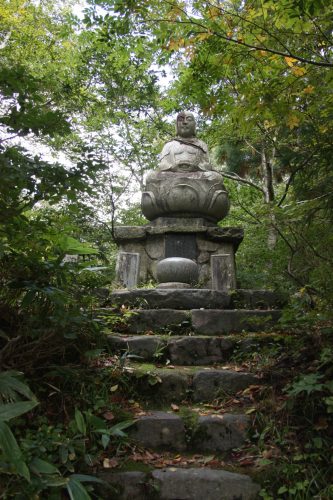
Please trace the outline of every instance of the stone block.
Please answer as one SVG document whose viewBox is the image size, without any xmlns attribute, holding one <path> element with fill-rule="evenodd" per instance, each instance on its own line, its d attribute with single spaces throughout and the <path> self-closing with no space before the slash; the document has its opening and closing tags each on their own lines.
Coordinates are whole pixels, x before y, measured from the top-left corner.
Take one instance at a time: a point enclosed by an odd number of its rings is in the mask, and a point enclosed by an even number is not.
<svg viewBox="0 0 333 500">
<path fill-rule="evenodd" d="M 127 288 L 130 289 L 135 287 L 138 285 L 140 262 L 140 253 L 119 252 L 117 257 L 116 270 L 116 277 L 117 281 Z"/>
<path fill-rule="evenodd" d="M 137 336 L 124 336 L 108 335 L 108 342 L 112 348 L 116 351 L 127 351 L 131 354 L 133 354 L 140 357 L 144 360 L 149 360 L 153 359 L 155 354 L 166 346 L 166 342 L 159 337 L 153 336 L 145 336 L 141 335 Z"/>
<path fill-rule="evenodd" d="M 150 399 L 159 403 L 159 404 L 163 403 L 180 402 L 188 397 L 188 391 L 190 387 L 190 381 L 189 374 L 175 369 L 153 369 L 145 374 L 140 372 L 140 370 L 134 373 L 137 383 L 137 388 L 138 392 Z"/>
<path fill-rule="evenodd" d="M 253 482 L 251 478 L 245 475 L 233 473 L 221 470 L 214 470 L 206 468 L 191 468 L 187 469 L 170 467 L 172 468 L 159 469 L 152 472 L 152 484 L 158 492 L 158 500 L 255 500 L 260 489 L 260 486 Z"/>
<path fill-rule="evenodd" d="M 219 244 L 216 242 L 208 240 L 203 236 L 202 235 L 198 235 L 197 238 L 197 246 L 200 251 L 204 251 L 213 252 L 218 250 Z"/>
<path fill-rule="evenodd" d="M 161 329 L 170 328 L 173 326 L 179 326 L 184 322 L 188 322 L 189 318 L 187 311 L 168 309 L 152 310 L 133 310 L 133 316 L 129 319 L 128 328 L 131 333 L 136 333 L 148 331 L 157 331 Z"/>
<path fill-rule="evenodd" d="M 236 342 L 219 337 L 215 338 L 205 337 L 201 337 L 187 336 L 189 337 L 175 338 L 171 338 L 168 343 L 168 356 L 172 364 L 181 365 L 201 365 L 218 363 L 228 358 L 232 351 Z"/>
<path fill-rule="evenodd" d="M 117 226 L 114 231 L 115 233 L 115 240 L 117 243 L 123 240 L 144 239 L 146 236 L 146 227 L 144 226 Z"/>
<path fill-rule="evenodd" d="M 222 452 L 237 448 L 243 445 L 246 438 L 246 433 L 249 421 L 249 418 L 245 415 L 223 414 L 225 415 L 212 415 L 199 417 L 197 429 L 191 441 L 191 445 L 196 449 L 201 451 Z"/>
<path fill-rule="evenodd" d="M 154 411 L 149 414 L 141 417 L 137 420 L 133 427 L 129 429 L 128 433 L 130 437 L 144 447 L 155 449 L 171 449 L 177 451 L 185 450 L 186 446 L 185 435 L 185 428 L 182 419 L 176 415 L 171 413 L 156 411 Z"/>
<path fill-rule="evenodd" d="M 212 288 L 215 290 L 219 290 L 227 292 L 236 288 L 236 282 L 235 265 L 234 258 L 233 254 L 220 254 L 216 255 L 211 255 L 211 270 Z"/>
<path fill-rule="evenodd" d="M 112 472 L 104 470 L 97 474 L 99 478 L 112 487 L 111 491 L 109 487 L 98 486 L 98 489 L 101 496 L 97 497 L 111 500 L 147 500 L 147 482 L 148 478 L 146 473 L 138 471 Z"/>
<path fill-rule="evenodd" d="M 281 314 L 280 310 L 271 310 L 267 311 L 259 310 L 202 310 L 191 310 L 192 320 L 192 326 L 195 332 L 204 335 L 214 335 L 225 334 L 233 332 L 240 332 L 244 330 L 251 331 L 259 331 L 268 327 L 274 326 L 277 322 Z"/>
<path fill-rule="evenodd" d="M 186 310 L 202 308 L 209 309 L 222 309 L 230 307 L 230 296 L 228 293 L 216 290 L 206 289 L 150 289 L 146 289 L 126 290 L 116 291 L 111 294 L 108 301 L 110 304 L 121 305 L 139 306 L 142 308 L 148 308 L 181 309 Z"/>
<path fill-rule="evenodd" d="M 146 241 L 145 249 L 149 258 L 155 260 L 163 259 L 165 257 L 164 238 L 160 236 L 151 236 L 147 238 L 147 243 Z"/>
<path fill-rule="evenodd" d="M 193 397 L 194 401 L 199 402 L 211 401 L 218 397 L 228 394 L 233 394 L 248 387 L 249 385 L 258 384 L 259 380 L 256 376 L 250 373 L 241 372 L 237 372 L 229 370 L 208 370 L 206 371 L 198 371 L 193 378 Z"/>
</svg>

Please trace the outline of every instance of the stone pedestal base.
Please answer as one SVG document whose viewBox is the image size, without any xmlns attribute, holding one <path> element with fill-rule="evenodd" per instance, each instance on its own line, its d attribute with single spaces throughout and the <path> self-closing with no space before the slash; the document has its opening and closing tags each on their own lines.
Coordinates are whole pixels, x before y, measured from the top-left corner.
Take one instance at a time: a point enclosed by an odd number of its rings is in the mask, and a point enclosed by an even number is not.
<svg viewBox="0 0 333 500">
<path fill-rule="evenodd" d="M 235 254 L 239 245 L 243 239 L 243 232 L 241 228 L 220 227 L 207 223 L 204 219 L 160 218 L 151 223 L 144 226 L 128 226 L 115 228 L 115 240 L 121 252 L 136 253 L 140 254 L 139 282 L 144 283 L 150 280 L 156 281 L 156 265 L 160 260 L 170 257 L 182 257 L 194 260 L 199 265 L 199 288 L 212 288 L 211 269 L 211 255 L 230 254 L 230 259 L 234 263 Z M 231 266 L 234 270 L 236 266 Z M 233 278 L 235 283 L 235 275 Z"/>
</svg>

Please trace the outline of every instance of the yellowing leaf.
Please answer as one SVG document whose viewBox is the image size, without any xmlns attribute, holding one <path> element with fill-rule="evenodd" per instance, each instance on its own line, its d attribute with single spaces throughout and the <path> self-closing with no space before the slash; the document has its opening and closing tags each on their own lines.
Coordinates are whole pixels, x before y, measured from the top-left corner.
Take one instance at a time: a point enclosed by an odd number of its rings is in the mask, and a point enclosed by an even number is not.
<svg viewBox="0 0 333 500">
<path fill-rule="evenodd" d="M 299 125 L 300 119 L 295 115 L 291 115 L 293 114 L 289 115 L 287 121 L 287 125 L 290 129 L 294 129 L 295 128 Z"/>
<path fill-rule="evenodd" d="M 296 76 L 302 76 L 306 73 L 306 69 L 302 67 L 293 67 L 292 69 L 292 73 Z"/>
<path fill-rule="evenodd" d="M 291 57 L 285 57 L 285 60 L 288 65 L 288 66 L 292 67 L 297 60 Z"/>
<path fill-rule="evenodd" d="M 311 85 L 308 85 L 305 89 L 304 87 L 303 93 L 308 94 L 310 94 L 314 92 L 315 87 Z"/>
<path fill-rule="evenodd" d="M 202 33 L 198 34 L 196 38 L 197 38 L 198 41 L 202 41 L 210 37 L 211 37 L 211 33 L 207 32 L 206 33 Z"/>
<path fill-rule="evenodd" d="M 176 50 L 185 45 L 184 43 L 184 39 L 182 38 L 178 39 L 170 39 L 170 41 L 167 48 L 169 49 L 167 50 L 173 51 L 171 50 Z"/>
<path fill-rule="evenodd" d="M 212 19 L 214 19 L 220 15 L 220 10 L 216 7 L 211 7 L 209 10 L 209 17 Z"/>
</svg>

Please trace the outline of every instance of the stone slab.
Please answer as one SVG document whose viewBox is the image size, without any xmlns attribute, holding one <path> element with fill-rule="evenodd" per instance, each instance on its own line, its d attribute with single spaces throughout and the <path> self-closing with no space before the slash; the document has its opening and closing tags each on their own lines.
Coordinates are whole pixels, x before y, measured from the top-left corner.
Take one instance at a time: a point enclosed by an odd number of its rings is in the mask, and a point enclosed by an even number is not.
<svg viewBox="0 0 333 500">
<path fill-rule="evenodd" d="M 119 252 L 117 257 L 116 268 L 116 276 L 117 282 L 129 289 L 138 287 L 139 272 L 140 264 L 140 253 Z"/>
<path fill-rule="evenodd" d="M 118 226 L 114 228 L 114 234 L 116 243 L 117 242 L 130 240 L 134 239 L 138 239 L 140 240 L 145 239 L 146 235 L 146 230 L 145 226 Z"/>
<path fill-rule="evenodd" d="M 260 489 L 260 486 L 254 483 L 251 478 L 245 475 L 233 473 L 221 470 L 214 470 L 206 468 L 192 468 L 188 469 L 180 468 L 166 468 L 164 469 L 156 470 L 151 474 L 152 478 L 152 482 L 158 492 L 158 500 L 165 500 L 255 500 Z"/>
<path fill-rule="evenodd" d="M 235 345 L 235 342 L 221 337 L 208 337 L 189 336 L 177 338 L 172 337 L 168 342 L 167 349 L 167 355 L 173 365 L 201 365 L 219 363 L 226 360 L 231 354 Z"/>
<path fill-rule="evenodd" d="M 103 470 L 97 476 L 112 487 L 108 487 L 98 486 L 99 494 L 102 496 L 98 497 L 110 500 L 147 500 L 147 488 L 148 478 L 147 473 L 138 471 L 110 472 L 112 471 Z"/>
<path fill-rule="evenodd" d="M 191 446 L 199 451 L 224 452 L 242 446 L 246 438 L 246 433 L 250 419 L 245 415 L 222 414 L 224 415 L 218 415 L 200 416 L 198 422 L 198 427 L 191 441 Z"/>
<path fill-rule="evenodd" d="M 184 310 L 201 308 L 210 309 L 223 309 L 229 307 L 231 299 L 228 293 L 216 290 L 208 289 L 162 289 L 149 288 L 145 289 L 138 289 L 129 291 L 125 290 L 115 291 L 109 296 L 108 303 L 116 305 L 129 305 L 144 308 L 159 308 L 182 309 Z"/>
<path fill-rule="evenodd" d="M 186 449 L 185 430 L 184 424 L 181 418 L 175 414 L 158 411 L 152 411 L 150 414 L 140 417 L 136 422 L 133 427 L 129 429 L 128 433 L 129 437 L 136 441 L 142 446 L 154 449 L 171 449 L 177 451 L 182 451 Z"/>
<path fill-rule="evenodd" d="M 249 331 L 259 331 L 268 327 L 274 326 L 277 322 L 282 313 L 278 310 L 223 310 L 204 310 L 198 309 L 191 311 L 192 323 L 192 327 L 195 332 L 202 335 L 210 335 L 227 334 L 233 332 L 237 333 L 244 330 Z"/>
<path fill-rule="evenodd" d="M 211 401 L 218 397 L 222 397 L 228 394 L 234 394 L 248 387 L 250 385 L 257 384 L 261 381 L 256 376 L 250 373 L 242 372 L 238 372 L 230 370 L 203 370 L 195 373 L 193 380 L 193 384 L 192 388 L 193 392 L 193 400 L 197 402 L 204 402 Z"/>
<path fill-rule="evenodd" d="M 188 398 L 188 392 L 190 388 L 191 379 L 190 378 L 190 373 L 175 369 L 153 369 L 145 373 L 140 372 L 140 368 L 133 371 L 133 384 L 136 384 L 136 389 L 138 393 L 150 400 L 156 401 L 159 404 L 163 403 L 180 402 Z"/>
<path fill-rule="evenodd" d="M 186 324 L 189 322 L 189 314 L 187 311 L 170 309 L 149 309 L 147 310 L 133 310 L 133 314 L 128 321 L 128 329 L 130 333 L 136 333 L 150 331 L 157 332 L 162 329 L 168 329 L 174 327 L 180 328 L 183 323 Z"/>
<path fill-rule="evenodd" d="M 166 346 L 167 342 L 159 337 L 157 336 L 145 336 L 141 335 L 137 336 L 130 336 L 108 335 L 108 342 L 112 349 L 116 351 L 128 351 L 129 354 L 133 354 L 140 357 L 144 360 L 150 360 L 154 359 L 161 350 Z"/>
</svg>

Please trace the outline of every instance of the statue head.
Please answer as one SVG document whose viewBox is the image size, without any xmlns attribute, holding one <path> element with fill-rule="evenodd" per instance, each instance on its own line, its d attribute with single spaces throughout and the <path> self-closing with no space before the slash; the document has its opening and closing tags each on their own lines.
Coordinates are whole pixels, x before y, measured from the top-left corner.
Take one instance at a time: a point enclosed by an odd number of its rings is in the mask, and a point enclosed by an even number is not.
<svg viewBox="0 0 333 500">
<path fill-rule="evenodd" d="M 193 114 L 189 112 L 181 112 L 177 115 L 176 128 L 178 137 L 179 136 L 184 138 L 188 138 L 195 137 L 196 133 L 196 124 L 195 119 Z"/>
</svg>

